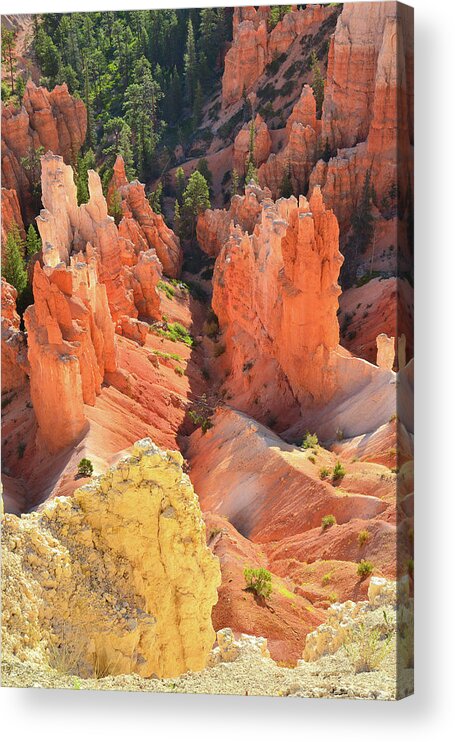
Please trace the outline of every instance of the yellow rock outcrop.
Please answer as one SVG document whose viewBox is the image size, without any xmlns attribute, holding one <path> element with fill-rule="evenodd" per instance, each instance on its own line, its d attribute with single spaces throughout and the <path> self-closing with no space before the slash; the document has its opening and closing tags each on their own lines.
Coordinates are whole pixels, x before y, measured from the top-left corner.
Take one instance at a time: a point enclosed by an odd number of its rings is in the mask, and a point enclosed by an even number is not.
<svg viewBox="0 0 455 742">
<path fill-rule="evenodd" d="M 79 488 L 71 498 L 60 497 L 48 502 L 38 511 L 19 518 L 10 514 L 3 516 L 2 533 L 3 566 L 2 639 L 4 656 L 15 655 L 22 660 L 48 664 L 66 674 L 78 674 L 84 677 L 137 673 L 142 676 L 171 677 L 204 668 L 215 639 L 211 616 L 220 580 L 219 563 L 206 546 L 205 531 L 198 500 L 188 477 L 182 470 L 181 453 L 160 450 L 149 438 L 134 444 L 130 454 L 102 476 Z"/>
</svg>

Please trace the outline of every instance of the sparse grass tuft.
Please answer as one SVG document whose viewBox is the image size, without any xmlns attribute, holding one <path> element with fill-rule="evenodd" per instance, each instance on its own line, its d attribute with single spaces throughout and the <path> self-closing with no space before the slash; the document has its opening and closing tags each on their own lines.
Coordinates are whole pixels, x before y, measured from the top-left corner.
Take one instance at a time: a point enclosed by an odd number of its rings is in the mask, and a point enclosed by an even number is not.
<svg viewBox="0 0 455 742">
<path fill-rule="evenodd" d="M 371 533 L 367 530 L 363 530 L 359 532 L 358 537 L 358 543 L 360 547 L 364 546 L 364 545 L 371 537 Z"/>
<path fill-rule="evenodd" d="M 323 480 L 329 477 L 330 473 L 329 469 L 327 467 L 323 467 L 320 469 L 319 476 L 321 480 Z"/>
<path fill-rule="evenodd" d="M 329 514 L 325 516 L 324 515 L 321 521 L 321 526 L 323 530 L 325 530 L 330 527 L 331 527 L 337 523 L 335 516 L 333 514 Z"/>
<path fill-rule="evenodd" d="M 363 579 L 372 573 L 374 566 L 370 561 L 366 560 L 362 560 L 358 565 L 357 569 L 357 573 L 360 578 Z"/>
</svg>

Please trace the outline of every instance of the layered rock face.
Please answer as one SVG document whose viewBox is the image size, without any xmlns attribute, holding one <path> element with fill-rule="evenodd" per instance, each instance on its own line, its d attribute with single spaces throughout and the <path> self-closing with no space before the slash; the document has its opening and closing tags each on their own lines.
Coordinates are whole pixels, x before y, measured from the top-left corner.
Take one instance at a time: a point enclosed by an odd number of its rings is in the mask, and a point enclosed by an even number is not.
<svg viewBox="0 0 455 742">
<path fill-rule="evenodd" d="M 1 214 L 2 212 L 1 234 L 2 244 L 5 246 L 9 231 L 16 225 L 22 238 L 25 239 L 26 235 L 21 213 L 20 206 L 16 191 L 12 189 L 2 188 L 1 191 Z"/>
<path fill-rule="evenodd" d="M 87 258 L 97 257 L 99 280 L 106 286 L 109 308 L 114 322 L 118 322 L 123 315 L 135 317 L 140 313 L 156 319 L 160 317 L 159 298 L 155 289 L 162 272 L 161 264 L 154 249 L 144 240 L 137 224 L 130 218 L 118 229 L 113 218 L 108 215 L 106 200 L 103 195 L 100 178 L 94 171 L 89 171 L 89 202 L 78 207 L 72 168 L 64 164 L 61 158 L 48 153 L 42 159 L 42 197 L 44 208 L 37 219 L 38 226 L 43 244 L 43 260 L 45 265 L 55 267 L 61 262 L 68 263 L 71 252 L 84 251 Z"/>
<path fill-rule="evenodd" d="M 330 353 L 337 348 L 339 332 L 337 317 L 338 297 L 341 292 L 337 280 L 343 259 L 338 247 L 338 224 L 333 212 L 326 210 L 319 190 L 315 189 L 309 203 L 302 195 L 298 201 L 293 197 L 275 202 L 267 198 L 262 201 L 261 219 L 251 236 L 235 226 L 217 259 L 214 276 L 213 306 L 223 331 L 233 384 L 239 390 L 246 382 L 244 367 L 254 368 L 253 375 L 259 377 L 258 366 L 269 365 L 261 381 L 270 377 L 272 366 L 278 375 L 277 390 L 281 385 L 301 402 L 323 403 L 333 394 L 335 381 L 330 370 Z"/>
<path fill-rule="evenodd" d="M 252 233 L 262 213 L 262 201 L 272 195 L 268 189 L 261 189 L 252 182 L 245 187 L 244 196 L 236 195 L 231 199 L 229 210 L 221 209 L 208 209 L 198 217 L 197 228 L 197 237 L 199 245 L 208 255 L 217 256 L 229 237 L 231 228 L 237 226 L 248 233 Z"/>
<path fill-rule="evenodd" d="M 328 141 L 332 150 L 338 149 L 338 154 L 326 164 L 319 160 L 310 184 L 320 183 L 327 204 L 335 209 L 338 218 L 343 227 L 348 225 L 352 209 L 357 203 L 364 181 L 366 172 L 369 168 L 379 204 L 394 184 L 398 186 L 403 202 L 409 189 L 413 136 L 412 68 L 413 64 L 412 35 L 412 15 L 406 7 L 393 3 L 366 3 L 360 6 L 354 3 L 345 3 L 330 46 L 325 94 L 322 117 L 321 142 Z M 397 151 L 402 165 L 397 169 Z"/>
<path fill-rule="evenodd" d="M 46 88 L 37 86 L 29 79 L 24 94 L 22 107 L 18 110 L 10 106 L 2 106 L 2 183 L 4 187 L 17 191 L 25 219 L 31 219 L 34 215 L 30 206 L 31 186 L 28 175 L 20 160 L 29 156 L 30 150 L 35 150 L 41 147 L 62 156 L 66 163 L 75 162 L 81 146 L 85 139 L 87 124 L 87 114 L 83 101 L 70 95 L 66 84 L 59 85 L 49 92 Z"/>
<path fill-rule="evenodd" d="M 103 476 L 82 487 L 70 498 L 60 497 L 50 501 L 38 512 L 18 518 L 12 515 L 4 516 L 2 531 L 3 560 L 2 643 L 5 655 L 15 655 L 23 660 L 38 657 L 61 672 L 89 677 L 136 673 L 142 676 L 175 677 L 189 670 L 198 671 L 205 667 L 215 638 L 211 617 L 220 581 L 219 562 L 205 545 L 205 530 L 196 494 L 182 468 L 183 459 L 179 453 L 160 450 L 147 438 L 134 445 L 131 453 Z"/>
<path fill-rule="evenodd" d="M 27 357 L 27 347 L 24 335 L 20 330 L 20 318 L 16 310 L 17 290 L 2 277 L 1 282 L 1 304 L 2 308 L 1 327 L 1 358 L 2 364 L 1 382 L 2 394 L 14 391 L 23 387 L 29 372 Z"/>
<path fill-rule="evenodd" d="M 306 84 L 288 120 L 286 127 L 286 133 L 287 141 L 285 146 L 279 153 L 273 154 L 259 167 L 258 178 L 261 186 L 270 188 L 273 198 L 278 198 L 282 191 L 284 177 L 288 174 L 293 190 L 298 193 L 306 193 L 308 189 L 309 178 L 318 155 L 318 134 L 320 122 L 316 122 L 316 104 L 312 88 Z"/>
<path fill-rule="evenodd" d="M 233 42 L 225 57 L 225 65 L 222 83 L 222 98 L 224 106 L 228 106 L 240 100 L 244 90 L 249 91 L 265 70 L 266 65 L 281 54 L 285 53 L 297 37 L 304 34 L 314 33 L 321 23 L 333 13 L 333 8 L 326 6 L 311 5 L 301 10 L 294 8 L 269 32 L 267 27 L 269 10 L 266 6 L 257 8 L 247 7 L 234 9 L 233 30 Z"/>
<path fill-rule="evenodd" d="M 80 437 L 87 427 L 84 404 L 94 405 L 106 373 L 115 371 L 117 367 L 114 338 L 114 327 L 110 316 L 105 286 L 98 282 L 95 258 L 86 263 L 81 256 L 72 258 L 70 267 L 61 263 L 54 268 L 36 263 L 33 282 L 34 304 L 27 308 L 24 319 L 28 335 L 28 356 L 30 364 L 30 382 L 31 396 L 41 435 L 49 451 L 54 452 L 69 445 Z"/>
<path fill-rule="evenodd" d="M 135 180 L 129 183 L 126 176 L 123 158 L 119 155 L 114 166 L 112 181 L 110 185 L 108 197 L 112 199 L 115 192 L 119 193 L 122 200 L 122 207 L 125 219 L 129 220 L 134 219 L 137 225 L 135 243 L 142 237 L 150 249 L 154 249 L 162 265 L 164 273 L 170 277 L 177 278 L 180 273 L 183 257 L 179 239 L 171 229 L 167 227 L 162 216 L 154 213 L 146 197 L 144 185 Z M 129 232 L 130 221 L 119 228 L 119 232 Z"/>
<path fill-rule="evenodd" d="M 254 142 L 253 155 L 255 166 L 258 167 L 267 160 L 271 152 L 272 140 L 266 123 L 261 116 L 257 114 L 254 121 Z M 247 158 L 249 154 L 250 140 L 250 125 L 246 125 L 237 135 L 234 142 L 233 160 L 234 158 L 234 168 L 241 177 L 245 174 Z"/>
</svg>

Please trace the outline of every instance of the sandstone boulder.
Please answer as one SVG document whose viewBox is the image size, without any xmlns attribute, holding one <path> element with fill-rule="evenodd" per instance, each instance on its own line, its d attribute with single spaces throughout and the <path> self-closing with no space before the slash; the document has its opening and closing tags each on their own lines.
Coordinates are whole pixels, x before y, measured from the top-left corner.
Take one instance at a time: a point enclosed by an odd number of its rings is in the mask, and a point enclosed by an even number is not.
<svg viewBox="0 0 455 742">
<path fill-rule="evenodd" d="M 136 443 L 129 455 L 102 476 L 77 490 L 71 498 L 59 497 L 47 503 L 40 511 L 18 518 L 13 515 L 4 515 L 2 527 L 3 562 L 2 645 L 5 656 L 14 654 L 25 660 L 38 658 L 63 673 L 91 677 L 136 673 L 142 676 L 175 677 L 189 670 L 198 671 L 205 667 L 215 638 L 211 617 L 212 606 L 216 603 L 220 572 L 219 563 L 205 545 L 205 529 L 196 495 L 187 476 L 182 470 L 183 459 L 179 453 L 158 449 L 149 438 Z"/>
</svg>

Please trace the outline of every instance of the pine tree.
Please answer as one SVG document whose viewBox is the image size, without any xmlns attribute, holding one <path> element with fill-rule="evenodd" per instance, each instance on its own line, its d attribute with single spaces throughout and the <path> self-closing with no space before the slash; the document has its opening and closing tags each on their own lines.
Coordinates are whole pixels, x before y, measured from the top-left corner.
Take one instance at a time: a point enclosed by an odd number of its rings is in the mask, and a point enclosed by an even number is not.
<svg viewBox="0 0 455 742">
<path fill-rule="evenodd" d="M 2 261 L 2 274 L 6 281 L 17 290 L 19 295 L 24 291 L 27 285 L 27 276 L 23 254 L 23 245 L 17 225 L 14 223 L 7 236 L 7 239 L 4 251 L 4 257 Z"/>
<path fill-rule="evenodd" d="M 196 83 L 196 85 L 193 106 L 193 124 L 195 128 L 199 127 L 202 119 L 203 96 L 201 84 L 200 84 L 199 79 Z"/>
<path fill-rule="evenodd" d="M 148 200 L 153 211 L 157 214 L 162 214 L 162 202 L 163 186 L 161 182 L 159 182 L 156 187 L 155 190 L 150 193 L 148 197 Z"/>
<path fill-rule="evenodd" d="M 258 179 L 257 170 L 253 162 L 251 160 L 248 165 L 246 174 L 245 179 L 245 184 L 247 185 L 252 181 L 256 184 L 258 184 Z"/>
<path fill-rule="evenodd" d="M 15 90 L 14 83 L 14 66 L 15 58 L 14 54 L 15 46 L 15 35 L 13 31 L 2 27 L 2 60 L 9 69 L 11 90 L 11 94 L 14 94 Z"/>
<path fill-rule="evenodd" d="M 87 124 L 86 141 L 88 149 L 91 150 L 96 146 L 96 133 L 92 102 L 89 80 L 87 61 L 84 66 L 84 100 L 87 112 Z"/>
<path fill-rule="evenodd" d="M 145 57 L 141 57 L 136 63 L 133 74 L 133 81 L 126 90 L 124 107 L 126 120 L 131 129 L 133 141 L 133 149 L 136 167 L 140 178 L 145 179 L 149 176 L 152 160 L 159 137 L 157 131 L 157 105 L 162 96 L 159 86 L 153 77 L 150 63 Z"/>
<path fill-rule="evenodd" d="M 124 162 L 127 178 L 131 181 L 135 176 L 133 151 L 131 143 L 131 130 L 129 126 L 126 122 L 123 122 L 120 133 L 118 147 L 118 152 L 122 157 Z"/>
<path fill-rule="evenodd" d="M 198 215 L 211 206 L 210 201 L 208 184 L 203 175 L 196 169 L 190 177 L 186 188 L 183 195 L 183 208 L 182 213 L 185 236 L 194 240 L 197 220 Z"/>
<path fill-rule="evenodd" d="M 17 77 L 16 84 L 16 93 L 18 97 L 20 107 L 21 105 L 22 107 L 23 94 L 24 96 L 25 88 L 25 83 L 24 79 L 21 75 Z"/>
<path fill-rule="evenodd" d="M 351 221 L 352 227 L 352 240 L 355 250 L 360 250 L 361 254 L 365 252 L 371 242 L 374 232 L 374 220 L 371 205 L 372 194 L 371 179 L 371 174 L 368 168 L 365 177 L 361 197 L 355 213 L 352 217 Z"/>
<path fill-rule="evenodd" d="M 176 183 L 176 190 L 177 200 L 180 206 L 183 205 L 183 196 L 185 189 L 186 185 L 186 181 L 184 171 L 182 167 L 179 167 L 176 171 L 175 177 Z"/>
<path fill-rule="evenodd" d="M 44 147 L 41 146 L 35 149 L 32 145 L 28 151 L 26 156 L 21 158 L 21 164 L 27 176 L 29 182 L 32 199 L 32 210 L 36 213 L 40 210 L 41 202 L 41 157 L 44 152 Z"/>
<path fill-rule="evenodd" d="M 273 29 L 277 24 L 283 18 L 285 14 L 291 11 L 291 5 L 279 5 L 277 6 L 273 6 L 270 8 L 269 19 L 269 29 Z"/>
<path fill-rule="evenodd" d="M 185 89 L 187 101 L 190 107 L 193 105 L 196 87 L 196 69 L 197 65 L 195 41 L 193 26 L 191 18 L 188 21 L 186 46 L 185 50 L 184 61 Z"/>
<path fill-rule="evenodd" d="M 231 192 L 231 196 L 238 195 L 239 191 L 239 175 L 236 169 L 233 169 L 232 173 Z"/>
<path fill-rule="evenodd" d="M 197 170 L 203 175 L 207 183 L 209 188 L 209 192 L 213 191 L 212 190 L 213 180 L 213 176 L 206 158 L 201 158 L 198 162 L 197 166 Z"/>
<path fill-rule="evenodd" d="M 179 237 L 181 234 L 181 219 L 180 206 L 178 201 L 176 198 L 175 202 L 174 211 L 174 231 Z"/>
<path fill-rule="evenodd" d="M 41 250 L 42 244 L 40 237 L 35 229 L 31 223 L 27 231 L 26 242 L 26 249 L 27 257 L 30 258 L 32 257 Z"/>
<path fill-rule="evenodd" d="M 312 86 L 315 98 L 316 104 L 317 117 L 320 118 L 322 113 L 322 108 L 324 97 L 324 81 L 316 54 L 313 50 L 311 57 L 311 69 L 313 73 L 313 84 Z"/>
<path fill-rule="evenodd" d="M 114 218 L 116 225 L 119 224 L 123 216 L 122 205 L 122 201 L 120 193 L 116 190 L 114 190 L 110 197 L 108 205 L 108 214 Z"/>
<path fill-rule="evenodd" d="M 90 148 L 83 156 L 79 155 L 78 159 L 76 181 L 78 205 L 84 203 L 88 203 L 89 199 L 88 180 L 88 170 L 97 168 L 96 167 L 95 157 L 93 152 Z"/>
</svg>

